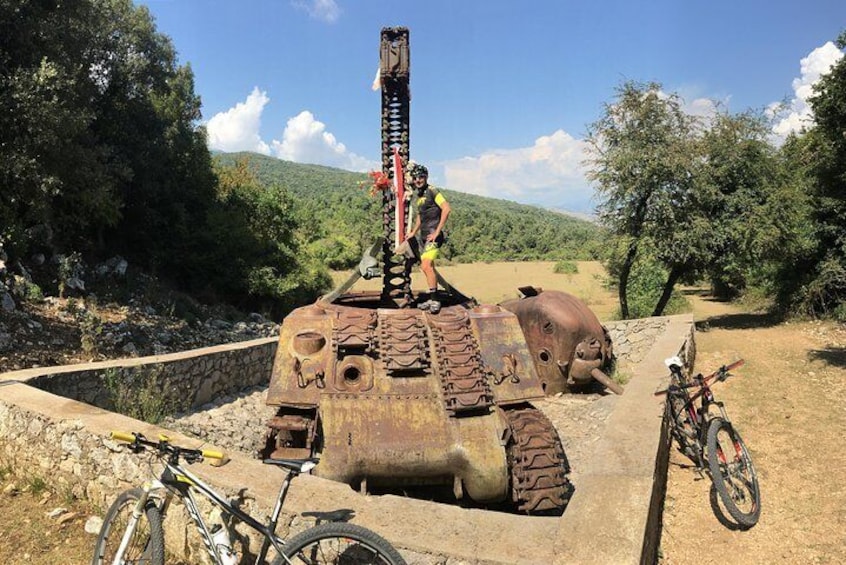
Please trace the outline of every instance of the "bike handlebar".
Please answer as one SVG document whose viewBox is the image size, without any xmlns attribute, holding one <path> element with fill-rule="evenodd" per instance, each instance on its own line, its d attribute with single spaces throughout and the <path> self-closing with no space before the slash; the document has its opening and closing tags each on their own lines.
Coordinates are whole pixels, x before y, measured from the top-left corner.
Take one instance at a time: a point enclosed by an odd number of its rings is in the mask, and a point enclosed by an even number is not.
<svg viewBox="0 0 846 565">
<path fill-rule="evenodd" d="M 654 393 L 655 396 L 660 396 L 673 389 L 685 389 L 704 385 L 710 380 L 716 377 L 719 380 L 724 380 L 729 376 L 729 371 L 733 370 L 745 364 L 745 359 L 740 359 L 727 365 L 724 365 L 706 377 L 704 377 L 700 374 L 693 378 L 691 382 L 670 385 L 667 389 L 661 390 Z M 677 370 L 681 370 L 680 365 Z M 673 370 L 672 366 L 671 364 L 671 370 Z"/>
<path fill-rule="evenodd" d="M 160 436 L 160 441 L 156 442 L 149 440 L 142 434 L 136 432 L 128 433 L 113 430 L 110 434 L 111 439 L 131 444 L 131 448 L 140 450 L 146 447 L 153 448 L 162 455 L 170 455 L 177 458 L 181 457 L 188 463 L 200 462 L 206 459 L 212 459 L 223 462 L 226 458 L 225 453 L 215 450 L 201 450 L 185 448 L 171 444 L 166 436 Z"/>
<path fill-rule="evenodd" d="M 745 359 L 740 359 L 730 364 L 721 366 L 720 368 L 706 377 L 705 376 L 702 380 L 703 383 L 708 381 L 716 377 L 720 380 L 725 380 L 729 375 L 729 371 L 737 368 L 745 364 Z"/>
</svg>

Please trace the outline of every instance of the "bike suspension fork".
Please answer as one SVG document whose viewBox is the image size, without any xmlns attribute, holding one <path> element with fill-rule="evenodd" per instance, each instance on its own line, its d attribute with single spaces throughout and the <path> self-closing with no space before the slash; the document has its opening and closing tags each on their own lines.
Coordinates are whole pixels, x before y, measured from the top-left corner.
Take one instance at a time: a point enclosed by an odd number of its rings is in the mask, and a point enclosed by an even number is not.
<svg viewBox="0 0 846 565">
<path fill-rule="evenodd" d="M 146 506 L 149 499 L 149 495 L 151 491 L 162 486 L 158 481 L 145 483 L 142 489 L 142 493 L 133 509 L 128 525 L 122 537 L 112 565 L 121 565 L 123 562 L 123 556 L 133 537 L 141 516 L 145 513 Z"/>
</svg>

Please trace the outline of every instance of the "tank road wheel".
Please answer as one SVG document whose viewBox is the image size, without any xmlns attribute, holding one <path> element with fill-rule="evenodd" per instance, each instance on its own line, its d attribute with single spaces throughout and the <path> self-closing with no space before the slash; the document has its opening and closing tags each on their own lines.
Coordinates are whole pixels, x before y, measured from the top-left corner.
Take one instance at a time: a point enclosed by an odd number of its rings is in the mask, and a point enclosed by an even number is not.
<svg viewBox="0 0 846 565">
<path fill-rule="evenodd" d="M 570 469 L 564 450 L 556 430 L 541 411 L 530 407 L 523 407 L 505 412 L 511 432 L 511 436 L 506 446 L 511 482 L 512 499 L 518 510 L 530 514 L 560 514 L 566 506 L 573 490 L 572 486 L 566 476 Z"/>
</svg>

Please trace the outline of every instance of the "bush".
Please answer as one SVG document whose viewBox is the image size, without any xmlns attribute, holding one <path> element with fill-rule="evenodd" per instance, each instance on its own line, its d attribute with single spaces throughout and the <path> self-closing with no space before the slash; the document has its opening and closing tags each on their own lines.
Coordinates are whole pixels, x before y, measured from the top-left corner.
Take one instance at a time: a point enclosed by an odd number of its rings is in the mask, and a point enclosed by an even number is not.
<svg viewBox="0 0 846 565">
<path fill-rule="evenodd" d="M 652 316 L 656 305 L 662 293 L 664 285 L 667 279 L 667 272 L 656 260 L 650 257 L 643 257 L 636 260 L 631 272 L 627 288 L 627 295 L 630 318 L 643 318 Z M 671 315 L 690 310 L 690 305 L 687 299 L 675 288 L 668 303 L 662 315 Z M 617 317 L 622 316 L 618 310 Z"/>
<path fill-rule="evenodd" d="M 152 424 L 157 424 L 175 411 L 175 407 L 167 399 L 167 395 L 162 393 L 163 384 L 160 370 L 154 369 L 146 369 L 140 372 L 123 373 L 118 369 L 107 369 L 104 376 L 104 382 L 116 412 Z"/>
<path fill-rule="evenodd" d="M 556 263 L 554 267 L 554 273 L 559 274 L 566 274 L 573 275 L 578 274 L 578 266 L 575 262 L 571 261 L 564 260 Z"/>
</svg>

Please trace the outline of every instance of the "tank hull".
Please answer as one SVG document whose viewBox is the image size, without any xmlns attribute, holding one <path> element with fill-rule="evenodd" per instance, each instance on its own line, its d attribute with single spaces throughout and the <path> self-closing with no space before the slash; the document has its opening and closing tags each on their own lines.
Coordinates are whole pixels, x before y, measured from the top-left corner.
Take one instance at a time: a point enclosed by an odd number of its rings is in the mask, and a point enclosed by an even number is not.
<svg viewBox="0 0 846 565">
<path fill-rule="evenodd" d="M 545 395 L 516 315 L 495 305 L 448 304 L 437 315 L 415 309 L 382 308 L 377 294 L 360 293 L 329 303 L 321 302 L 295 310 L 283 321 L 266 404 L 278 406 L 264 454 L 279 457 L 315 455 L 321 458 L 315 474 L 358 487 L 448 485 L 458 498 L 465 496 L 483 504 L 511 501 L 526 512 L 562 509 L 570 495 L 566 459 L 555 429 L 528 402 Z M 533 493 L 531 488 L 516 489 L 514 469 L 521 464 L 521 481 L 551 486 L 551 492 Z M 522 425 L 525 410 L 542 419 L 534 427 Z M 519 450 L 528 445 L 544 454 L 534 458 Z"/>
</svg>

